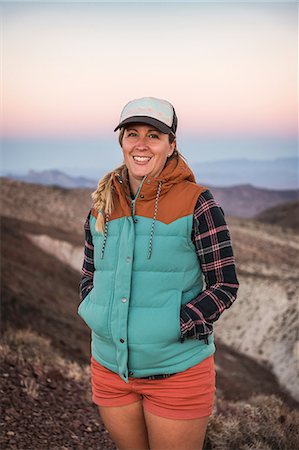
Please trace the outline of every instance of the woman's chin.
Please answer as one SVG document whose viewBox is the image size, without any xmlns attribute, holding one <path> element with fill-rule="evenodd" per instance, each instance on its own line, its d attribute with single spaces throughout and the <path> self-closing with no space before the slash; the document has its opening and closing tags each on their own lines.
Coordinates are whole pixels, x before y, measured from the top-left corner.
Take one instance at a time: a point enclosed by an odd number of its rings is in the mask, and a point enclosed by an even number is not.
<svg viewBox="0 0 299 450">
<path fill-rule="evenodd" d="M 150 171 L 151 170 L 146 170 L 145 168 L 141 169 L 141 168 L 137 170 L 134 170 L 132 173 L 133 177 L 137 179 L 141 179 L 145 176 L 149 175 Z"/>
</svg>

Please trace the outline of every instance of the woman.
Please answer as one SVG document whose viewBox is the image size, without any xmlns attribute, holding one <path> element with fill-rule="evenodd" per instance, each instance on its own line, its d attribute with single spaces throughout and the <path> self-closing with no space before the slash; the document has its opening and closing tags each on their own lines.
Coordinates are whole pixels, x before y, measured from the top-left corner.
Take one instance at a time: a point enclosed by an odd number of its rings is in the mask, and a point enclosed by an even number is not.
<svg viewBox="0 0 299 450">
<path fill-rule="evenodd" d="M 202 449 L 208 421 L 214 404 L 215 382 L 213 324 L 224 310 L 230 307 L 236 298 L 238 285 L 230 236 L 223 212 L 207 188 L 196 184 L 194 175 L 176 146 L 177 117 L 173 106 L 167 101 L 150 97 L 130 101 L 122 110 L 120 122 L 114 131 L 119 130 L 119 141 L 124 157 L 123 164 L 103 177 L 93 195 L 93 209 L 89 212 L 85 225 L 86 240 L 80 292 L 81 302 L 77 311 L 91 329 L 91 375 L 93 399 L 108 431 L 120 450 L 168 450 L 195 450 Z"/>
</svg>

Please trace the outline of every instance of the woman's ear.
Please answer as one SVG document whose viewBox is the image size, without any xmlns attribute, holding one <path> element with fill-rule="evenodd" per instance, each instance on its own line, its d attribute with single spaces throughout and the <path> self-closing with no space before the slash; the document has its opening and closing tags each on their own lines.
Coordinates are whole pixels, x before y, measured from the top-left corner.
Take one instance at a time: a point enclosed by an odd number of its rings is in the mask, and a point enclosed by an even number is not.
<svg viewBox="0 0 299 450">
<path fill-rule="evenodd" d="M 176 140 L 174 140 L 170 145 L 171 150 L 170 151 L 168 155 L 170 157 L 172 155 L 176 148 Z"/>
</svg>

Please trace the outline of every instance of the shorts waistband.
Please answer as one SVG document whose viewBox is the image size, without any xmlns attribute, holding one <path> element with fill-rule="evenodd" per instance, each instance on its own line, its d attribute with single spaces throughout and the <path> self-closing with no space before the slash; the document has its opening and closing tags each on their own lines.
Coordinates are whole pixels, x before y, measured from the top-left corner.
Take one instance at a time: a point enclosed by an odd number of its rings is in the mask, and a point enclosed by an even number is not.
<svg viewBox="0 0 299 450">
<path fill-rule="evenodd" d="M 139 377 L 139 379 L 150 379 L 148 380 L 160 379 L 169 378 L 171 376 L 176 374 L 177 373 L 173 373 L 171 374 L 160 374 L 149 376 L 143 377 Z"/>
</svg>

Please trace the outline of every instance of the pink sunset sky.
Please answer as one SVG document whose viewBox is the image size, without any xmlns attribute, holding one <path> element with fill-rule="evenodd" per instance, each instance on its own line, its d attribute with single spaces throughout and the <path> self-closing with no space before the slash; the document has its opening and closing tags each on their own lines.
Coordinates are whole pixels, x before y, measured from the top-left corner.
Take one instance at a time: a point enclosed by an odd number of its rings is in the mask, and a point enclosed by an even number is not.
<svg viewBox="0 0 299 450">
<path fill-rule="evenodd" d="M 131 99 L 146 96 L 165 98 L 174 105 L 179 119 L 178 141 L 185 154 L 195 161 L 199 160 L 198 147 L 209 149 L 200 159 L 210 160 L 248 156 L 254 158 L 293 157 L 297 155 L 298 118 L 298 3 L 250 2 L 236 3 L 206 2 L 178 3 L 106 2 L 2 2 L 0 6 L 2 37 L 1 51 L 2 75 L 1 83 L 2 163 L 6 170 L 68 166 L 71 149 L 76 145 L 75 165 L 79 167 L 104 152 L 107 166 L 117 163 L 119 157 L 109 151 L 115 148 L 117 136 L 113 133 L 123 106 Z M 87 141 L 93 141 L 88 148 Z"/>
<path fill-rule="evenodd" d="M 133 3 L 19 4 L 2 4 L 3 45 L 3 132 L 6 137 L 61 136 L 94 136 L 110 133 L 118 119 L 121 107 L 130 99 L 149 95 L 168 99 L 175 105 L 180 121 L 181 131 L 193 134 L 239 134 L 247 133 L 288 136 L 297 134 L 297 4 L 220 4 L 182 4 L 139 4 Z"/>
</svg>

